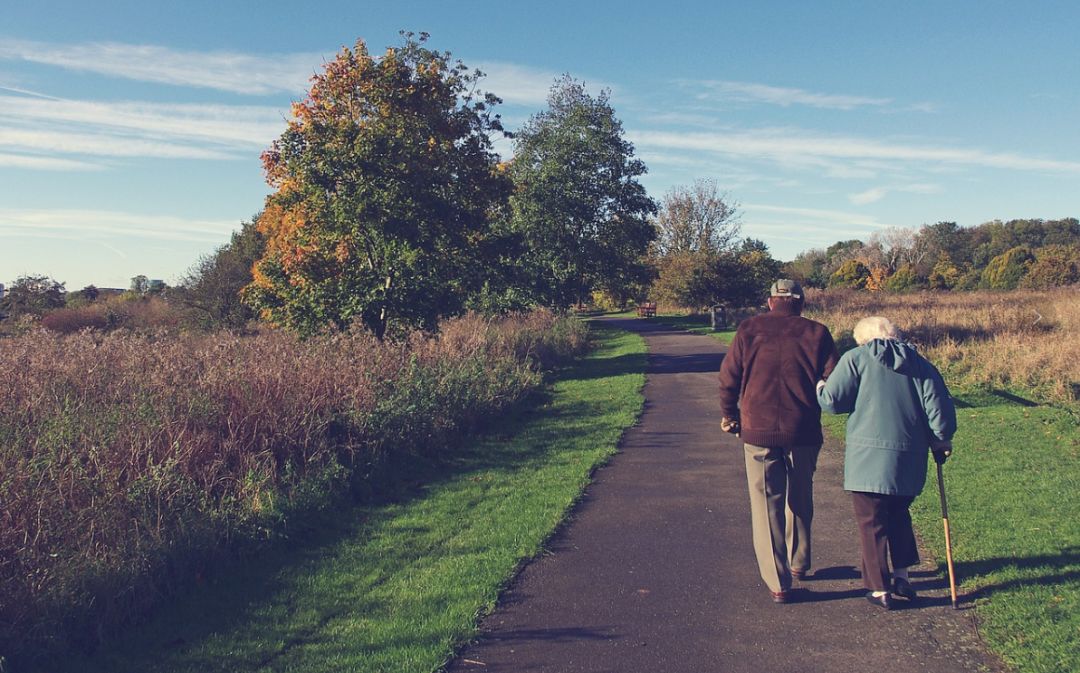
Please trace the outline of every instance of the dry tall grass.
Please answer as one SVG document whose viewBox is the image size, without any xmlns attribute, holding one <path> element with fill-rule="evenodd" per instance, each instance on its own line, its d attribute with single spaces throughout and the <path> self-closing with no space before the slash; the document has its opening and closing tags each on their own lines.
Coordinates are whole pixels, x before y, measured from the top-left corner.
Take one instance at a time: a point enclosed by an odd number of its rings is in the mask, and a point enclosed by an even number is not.
<svg viewBox="0 0 1080 673">
<path fill-rule="evenodd" d="M 1023 388 L 1047 401 L 1069 404 L 1076 402 L 1080 382 L 1080 310 L 1075 287 L 1042 291 L 1026 290 L 1007 292 L 971 292 L 894 294 L 847 291 L 809 292 L 806 315 L 827 324 L 839 343 L 851 345 L 851 331 L 858 320 L 871 315 L 886 316 L 902 329 L 907 339 L 916 344 L 925 355 L 943 369 L 950 384 L 978 384 Z"/>
<path fill-rule="evenodd" d="M 434 455 L 451 445 L 454 434 L 510 404 L 539 382 L 539 369 L 584 348 L 585 331 L 579 322 L 544 312 L 494 322 L 473 315 L 448 322 L 437 340 L 418 334 L 403 343 L 382 344 L 361 333 L 302 342 L 277 331 L 244 338 L 223 333 L 181 336 L 83 332 L 63 337 L 41 330 L 0 343 L 0 656 L 50 639 L 77 638 L 90 647 L 100 637 L 91 624 L 113 625 L 155 601 L 179 577 L 189 577 L 234 542 L 276 535 L 287 512 L 312 507 L 376 477 L 379 464 L 395 456 Z"/>
</svg>

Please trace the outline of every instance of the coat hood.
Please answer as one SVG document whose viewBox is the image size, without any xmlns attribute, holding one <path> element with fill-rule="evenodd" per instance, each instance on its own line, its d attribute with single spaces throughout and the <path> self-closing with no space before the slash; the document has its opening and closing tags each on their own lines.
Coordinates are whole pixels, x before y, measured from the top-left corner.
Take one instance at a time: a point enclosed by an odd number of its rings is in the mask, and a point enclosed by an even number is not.
<svg viewBox="0 0 1080 673">
<path fill-rule="evenodd" d="M 910 376 L 916 373 L 920 358 L 912 345 L 893 339 L 874 339 L 864 346 L 875 361 L 882 366 L 902 374 Z"/>
</svg>

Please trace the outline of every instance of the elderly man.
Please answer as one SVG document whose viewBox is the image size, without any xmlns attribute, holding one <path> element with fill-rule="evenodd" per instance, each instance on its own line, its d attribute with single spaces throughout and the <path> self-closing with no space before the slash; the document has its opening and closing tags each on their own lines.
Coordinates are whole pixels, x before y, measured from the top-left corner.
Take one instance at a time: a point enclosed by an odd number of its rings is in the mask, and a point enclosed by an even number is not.
<svg viewBox="0 0 1080 673">
<path fill-rule="evenodd" d="M 761 576 L 776 603 L 789 602 L 792 578 L 802 579 L 811 568 L 811 525 L 813 514 L 813 476 L 823 440 L 815 388 L 816 381 L 827 378 L 839 359 L 832 336 L 824 325 L 800 316 L 805 302 L 801 286 L 792 280 L 780 279 L 773 284 L 768 302 L 770 312 L 742 321 L 719 371 L 722 428 L 743 438 L 751 509 L 754 547 Z"/>
</svg>

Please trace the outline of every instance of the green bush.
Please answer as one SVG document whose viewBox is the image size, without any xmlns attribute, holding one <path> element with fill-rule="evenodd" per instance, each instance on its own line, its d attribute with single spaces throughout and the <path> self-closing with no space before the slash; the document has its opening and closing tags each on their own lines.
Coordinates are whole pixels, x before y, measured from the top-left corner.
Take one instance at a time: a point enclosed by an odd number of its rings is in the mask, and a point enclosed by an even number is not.
<svg viewBox="0 0 1080 673">
<path fill-rule="evenodd" d="M 886 278 L 884 285 L 884 289 L 891 292 L 905 292 L 919 289 L 921 283 L 913 266 L 909 264 L 904 264 L 896 272 Z"/>
<path fill-rule="evenodd" d="M 835 288 L 865 289 L 870 273 L 869 268 L 861 261 L 852 259 L 845 262 L 829 277 L 829 288 Z"/>
<path fill-rule="evenodd" d="M 947 255 L 942 255 L 932 269 L 928 277 L 928 284 L 931 289 L 946 290 L 950 290 L 956 288 L 959 284 L 963 273 L 951 260 Z"/>
<path fill-rule="evenodd" d="M 1034 250 L 1035 260 L 1030 266 L 1027 273 L 1020 282 L 1022 287 L 1036 289 L 1045 289 L 1070 285 L 1080 282 L 1080 245 L 1051 245 Z"/>
<path fill-rule="evenodd" d="M 1004 290 L 1016 289 L 1034 260 L 1030 249 L 1022 246 L 1017 246 L 991 259 L 982 273 L 983 284 L 989 289 Z"/>
</svg>

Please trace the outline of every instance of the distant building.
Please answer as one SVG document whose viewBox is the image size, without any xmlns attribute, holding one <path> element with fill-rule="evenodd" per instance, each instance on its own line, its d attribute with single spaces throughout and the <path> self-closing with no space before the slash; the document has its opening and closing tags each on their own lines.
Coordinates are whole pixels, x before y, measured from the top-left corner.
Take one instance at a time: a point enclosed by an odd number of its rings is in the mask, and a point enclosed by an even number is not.
<svg viewBox="0 0 1080 673">
<path fill-rule="evenodd" d="M 4 297 L 5 293 L 5 287 L 2 282 L 1 284 L 0 282 L 0 299 L 1 301 Z"/>
</svg>

